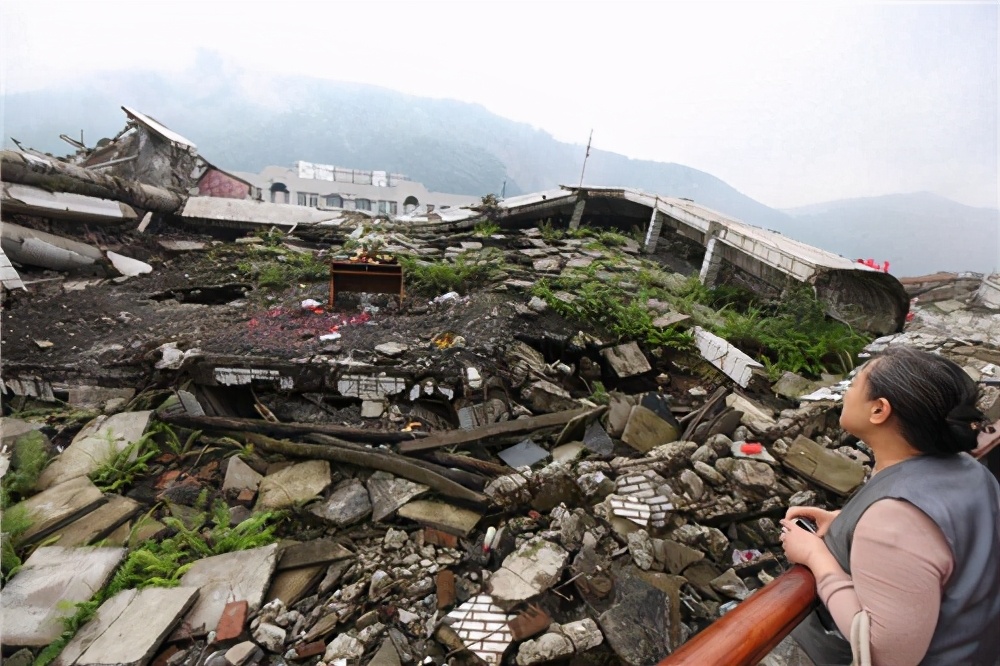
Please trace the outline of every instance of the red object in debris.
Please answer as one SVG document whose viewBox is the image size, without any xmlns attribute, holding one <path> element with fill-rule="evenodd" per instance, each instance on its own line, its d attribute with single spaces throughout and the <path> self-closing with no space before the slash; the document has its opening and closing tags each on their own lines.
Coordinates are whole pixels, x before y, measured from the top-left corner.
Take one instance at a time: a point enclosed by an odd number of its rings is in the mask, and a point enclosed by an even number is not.
<svg viewBox="0 0 1000 666">
<path fill-rule="evenodd" d="M 744 442 L 740 447 L 741 452 L 745 454 L 752 455 L 762 453 L 763 447 L 760 443 L 754 442 Z"/>
<path fill-rule="evenodd" d="M 545 611 L 533 603 L 530 607 L 518 615 L 507 623 L 515 641 L 522 641 L 526 639 L 539 634 L 546 630 L 552 624 L 552 619 Z"/>
<path fill-rule="evenodd" d="M 320 640 L 300 645 L 295 648 L 295 659 L 303 659 L 324 653 L 326 649 L 326 645 L 324 641 Z"/>
<path fill-rule="evenodd" d="M 881 264 L 870 258 L 868 259 L 857 259 L 856 262 L 880 271 L 888 274 L 890 263 L 886 260 Z"/>
<path fill-rule="evenodd" d="M 527 516 L 533 520 L 537 520 L 541 518 L 541 514 L 537 511 L 533 510 L 529 510 Z"/>
<path fill-rule="evenodd" d="M 247 600 L 228 602 L 223 611 L 216 630 L 216 641 L 219 642 L 238 639 L 242 636 L 249 610 Z"/>
<path fill-rule="evenodd" d="M 909 312 L 908 312 L 905 318 L 906 322 L 911 322 L 913 321 L 915 317 L 915 313 L 911 311 Z"/>
<path fill-rule="evenodd" d="M 449 548 L 456 548 L 458 544 L 458 540 L 457 536 L 449 534 L 439 530 L 431 528 L 424 528 L 424 543 Z"/>
</svg>

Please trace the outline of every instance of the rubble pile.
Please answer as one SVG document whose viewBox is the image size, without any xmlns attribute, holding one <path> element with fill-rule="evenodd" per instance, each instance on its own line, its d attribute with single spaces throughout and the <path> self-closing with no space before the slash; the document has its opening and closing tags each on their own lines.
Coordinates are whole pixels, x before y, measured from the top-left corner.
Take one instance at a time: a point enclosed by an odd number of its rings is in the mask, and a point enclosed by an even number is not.
<svg viewBox="0 0 1000 666">
<path fill-rule="evenodd" d="M 832 374 L 812 379 L 788 372 L 772 385 L 758 361 L 705 329 L 719 313 L 678 296 L 686 278 L 639 254 L 638 242 L 552 236 L 538 227 L 492 235 L 393 225 L 355 225 L 334 232 L 342 247 L 323 251 L 324 260 L 362 240 L 406 262 L 412 295 L 345 294 L 330 305 L 324 281 L 294 280 L 271 294 L 235 266 L 315 251 L 290 238 L 285 246 L 194 240 L 195 247 L 132 239 L 153 271 L 130 278 L 44 276 L 31 295 L 8 299 L 4 313 L 4 382 L 9 395 L 2 427 L 10 505 L 4 513 L 3 655 L 13 663 L 223 665 L 257 664 L 588 663 L 654 664 L 783 571 L 778 521 L 790 505 L 838 506 L 870 474 L 870 452 L 838 427 L 838 404 L 850 377 Z M 950 355 L 983 382 L 1000 377 L 1000 315 L 953 300 L 918 306 L 904 333 L 876 340 L 867 350 L 909 343 Z M 664 341 L 690 334 L 690 344 L 672 346 L 600 331 L 564 314 L 586 297 L 587 283 L 659 288 L 641 307 Z M 1000 388 L 984 384 L 983 410 L 1000 421 Z M 544 278 L 560 278 L 544 298 L 537 287 Z"/>
</svg>

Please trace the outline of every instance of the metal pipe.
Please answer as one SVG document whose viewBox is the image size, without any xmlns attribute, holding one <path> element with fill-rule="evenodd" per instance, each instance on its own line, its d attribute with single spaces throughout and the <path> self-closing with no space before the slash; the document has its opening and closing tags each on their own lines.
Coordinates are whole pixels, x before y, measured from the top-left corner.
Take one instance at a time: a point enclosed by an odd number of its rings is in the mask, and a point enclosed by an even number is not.
<svg viewBox="0 0 1000 666">
<path fill-rule="evenodd" d="M 680 647 L 675 652 L 659 662 L 656 666 L 704 666 L 712 664 L 725 664 L 729 666 L 754 666 L 761 660 L 811 612 L 817 601 L 815 577 L 806 567 L 795 565 L 741 603 Z"/>
</svg>

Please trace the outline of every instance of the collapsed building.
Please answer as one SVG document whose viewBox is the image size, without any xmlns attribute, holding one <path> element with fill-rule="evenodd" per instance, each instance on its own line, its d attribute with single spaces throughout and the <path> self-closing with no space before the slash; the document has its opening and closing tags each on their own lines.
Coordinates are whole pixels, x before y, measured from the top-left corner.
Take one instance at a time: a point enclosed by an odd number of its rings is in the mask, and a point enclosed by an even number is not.
<svg viewBox="0 0 1000 666">
<path fill-rule="evenodd" d="M 837 410 L 851 371 L 770 375 L 758 357 L 716 333 L 724 314 L 694 299 L 695 282 L 744 285 L 767 299 L 803 286 L 817 295 L 828 315 L 877 336 L 862 353 L 901 343 L 948 354 L 983 384 L 981 408 L 1000 422 L 1000 315 L 976 299 L 975 278 L 938 276 L 903 284 L 891 276 L 728 218 L 691 202 L 619 188 L 565 188 L 466 208 L 414 211 L 398 218 L 259 201 L 249 183 L 210 197 L 200 184 L 214 168 L 192 154 L 192 143 L 138 112 L 127 112 L 134 126 L 96 154 L 86 150 L 67 161 L 30 153 L 3 156 L 4 286 L 3 345 L 5 480 L 3 657 L 13 660 L 48 656 L 58 663 L 202 664 L 613 663 L 652 665 L 763 593 L 784 570 L 777 521 L 791 504 L 837 505 L 870 474 L 870 451 L 838 429 Z M 632 336 L 582 318 L 598 288 L 630 296 L 628 313 L 643 324 Z M 790 646 L 767 647 L 744 663 L 796 664 Z M 79 191 L 42 190 L 54 172 L 79 185 Z M 61 621 L 69 616 L 82 630 L 64 636 Z M 96 173 L 114 167 L 132 169 L 129 176 Z M 1000 443 L 984 435 L 982 453 Z"/>
</svg>

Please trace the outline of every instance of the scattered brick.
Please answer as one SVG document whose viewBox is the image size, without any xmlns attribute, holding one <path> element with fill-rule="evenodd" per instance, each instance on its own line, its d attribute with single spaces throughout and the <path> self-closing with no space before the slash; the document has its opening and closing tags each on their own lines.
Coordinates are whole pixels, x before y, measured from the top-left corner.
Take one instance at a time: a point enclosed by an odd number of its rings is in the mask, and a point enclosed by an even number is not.
<svg viewBox="0 0 1000 666">
<path fill-rule="evenodd" d="M 302 644 L 294 648 L 295 654 L 295 659 L 304 659 L 324 653 L 326 649 L 326 645 L 324 641 L 321 640 L 303 644 Z"/>
<path fill-rule="evenodd" d="M 437 546 L 451 548 L 456 548 L 458 544 L 458 537 L 454 535 L 432 528 L 424 528 L 424 543 Z"/>
<path fill-rule="evenodd" d="M 539 634 L 545 631 L 552 624 L 552 619 L 545 611 L 535 604 L 533 604 L 507 623 L 513 637 L 515 641 L 521 641 Z"/>
<path fill-rule="evenodd" d="M 243 635 L 249 609 L 248 602 L 244 600 L 227 603 L 225 607 L 216 629 L 216 641 L 219 642 L 238 639 Z"/>
<path fill-rule="evenodd" d="M 444 609 L 453 605 L 456 600 L 455 575 L 451 570 L 443 569 L 437 573 L 436 582 L 437 604 L 438 609 Z"/>
<path fill-rule="evenodd" d="M 236 499 L 237 502 L 245 506 L 249 507 L 253 503 L 256 496 L 256 491 L 249 489 L 242 489 L 239 493 Z"/>
</svg>

